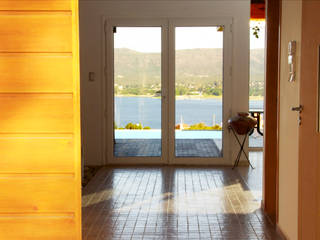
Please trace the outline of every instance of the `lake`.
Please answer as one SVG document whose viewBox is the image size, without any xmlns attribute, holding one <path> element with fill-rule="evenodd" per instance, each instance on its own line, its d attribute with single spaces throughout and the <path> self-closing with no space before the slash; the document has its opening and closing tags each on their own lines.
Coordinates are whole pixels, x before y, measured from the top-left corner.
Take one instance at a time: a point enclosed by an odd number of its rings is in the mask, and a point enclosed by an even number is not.
<svg viewBox="0 0 320 240">
<path fill-rule="evenodd" d="M 154 129 L 161 129 L 161 102 L 160 98 L 140 97 L 115 97 L 115 121 L 118 127 L 124 127 L 128 122 L 136 123 L 140 123 L 144 126 L 148 126 Z M 183 123 L 190 125 L 202 122 L 209 126 L 216 124 L 221 124 L 222 120 L 222 100 L 214 98 L 203 98 L 201 99 L 184 99 L 176 100 L 176 124 Z M 250 100 L 250 109 L 263 109 L 263 100 Z"/>
</svg>

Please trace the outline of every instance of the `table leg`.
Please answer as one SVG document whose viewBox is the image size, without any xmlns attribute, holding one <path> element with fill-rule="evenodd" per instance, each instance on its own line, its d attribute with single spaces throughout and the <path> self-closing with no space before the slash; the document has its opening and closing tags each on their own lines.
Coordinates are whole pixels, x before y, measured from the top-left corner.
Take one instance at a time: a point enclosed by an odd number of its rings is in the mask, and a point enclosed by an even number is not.
<svg viewBox="0 0 320 240">
<path fill-rule="evenodd" d="M 251 163 L 245 151 L 244 150 L 244 145 L 249 134 L 246 134 L 242 142 L 242 144 L 240 141 L 233 128 L 231 126 L 231 129 L 236 139 L 240 146 L 240 150 L 239 151 L 234 164 L 232 169 L 233 169 L 238 166 L 242 152 L 243 152 L 248 162 L 252 169 L 254 169 L 254 168 Z"/>
</svg>

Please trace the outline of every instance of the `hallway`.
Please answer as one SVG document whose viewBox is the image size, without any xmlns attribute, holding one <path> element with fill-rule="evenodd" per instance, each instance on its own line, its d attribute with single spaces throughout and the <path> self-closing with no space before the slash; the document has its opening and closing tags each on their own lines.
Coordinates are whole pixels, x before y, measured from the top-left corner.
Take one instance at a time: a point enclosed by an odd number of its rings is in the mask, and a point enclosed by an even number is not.
<svg viewBox="0 0 320 240">
<path fill-rule="evenodd" d="M 83 235 L 85 240 L 124 239 L 244 239 L 281 239 L 276 233 L 274 228 L 263 215 L 260 208 L 261 194 L 261 181 L 262 153 L 251 153 L 250 157 L 257 169 L 249 171 L 247 167 L 240 167 L 234 171 L 230 168 L 222 167 L 130 167 L 102 168 L 83 191 Z"/>
</svg>

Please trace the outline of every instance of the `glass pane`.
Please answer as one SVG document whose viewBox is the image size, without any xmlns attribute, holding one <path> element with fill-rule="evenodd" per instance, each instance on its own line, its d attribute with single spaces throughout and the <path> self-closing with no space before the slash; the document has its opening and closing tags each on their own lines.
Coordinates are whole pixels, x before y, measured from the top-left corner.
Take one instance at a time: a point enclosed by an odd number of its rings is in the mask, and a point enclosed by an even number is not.
<svg viewBox="0 0 320 240">
<path fill-rule="evenodd" d="M 114 36 L 114 137 L 114 156 L 119 157 L 161 156 L 161 27 L 117 27 Z"/>
<path fill-rule="evenodd" d="M 176 91 L 175 107 L 176 111 L 175 142 L 175 155 L 178 157 L 222 157 L 222 138 L 223 104 L 222 100 L 223 90 L 223 27 L 216 27 L 177 27 L 175 32 L 176 36 L 176 40 L 175 47 L 176 57 L 175 61 L 176 71 L 175 75 L 176 79 L 175 85 Z"/>
</svg>

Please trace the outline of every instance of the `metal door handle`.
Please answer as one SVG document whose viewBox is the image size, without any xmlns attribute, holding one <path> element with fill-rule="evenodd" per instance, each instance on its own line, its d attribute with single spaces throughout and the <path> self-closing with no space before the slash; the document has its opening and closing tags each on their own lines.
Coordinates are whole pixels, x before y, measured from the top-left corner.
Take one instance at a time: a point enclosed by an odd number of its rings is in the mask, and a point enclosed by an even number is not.
<svg viewBox="0 0 320 240">
<path fill-rule="evenodd" d="M 303 107 L 304 106 L 300 105 L 297 107 L 292 107 L 291 110 L 294 111 L 299 111 L 297 112 L 301 113 L 303 109 Z"/>
</svg>

